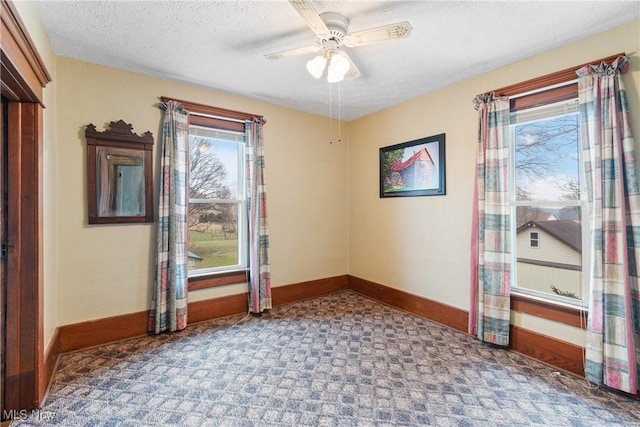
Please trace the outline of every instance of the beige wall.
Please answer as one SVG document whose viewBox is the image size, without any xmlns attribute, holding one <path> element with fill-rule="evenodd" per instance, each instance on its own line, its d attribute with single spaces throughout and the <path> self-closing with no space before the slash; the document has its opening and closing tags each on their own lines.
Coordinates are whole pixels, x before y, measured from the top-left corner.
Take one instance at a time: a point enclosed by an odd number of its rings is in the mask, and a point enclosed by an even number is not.
<svg viewBox="0 0 640 427">
<path fill-rule="evenodd" d="M 631 54 L 631 71 L 623 77 L 629 97 L 635 129 L 640 129 L 640 58 L 640 21 L 630 24 L 459 83 L 395 107 L 384 110 L 350 123 L 350 214 L 349 273 L 353 275 L 465 310 L 469 310 L 469 248 L 477 131 L 477 116 L 472 103 L 475 95 L 623 51 Z M 378 195 L 378 148 L 440 133 L 446 133 L 446 196 L 380 199 Z M 520 326 L 578 344 L 583 344 L 583 337 L 578 329 L 556 324 L 549 328 L 548 322 L 515 313 L 511 320 Z"/>
<path fill-rule="evenodd" d="M 162 95 L 262 115 L 268 120 L 265 129 L 266 171 L 271 249 L 272 283 L 276 286 L 339 275 L 347 274 L 348 199 L 347 182 L 348 141 L 330 144 L 327 118 L 298 112 L 197 87 L 126 72 L 65 58 L 57 57 L 57 150 L 60 192 L 57 200 L 60 220 L 58 237 L 61 254 L 58 260 L 58 324 L 62 325 L 149 309 L 153 277 L 155 225 L 86 225 L 86 148 L 83 134 L 86 124 L 93 123 L 102 131 L 108 122 L 120 119 L 132 124 L 138 134 L 150 130 L 156 139 L 156 163 L 161 111 L 154 106 Z M 238 285 L 191 293 L 190 300 L 195 300 L 246 291 L 246 286 Z"/>
<path fill-rule="evenodd" d="M 329 144 L 328 119 L 189 85 L 144 76 L 54 56 L 36 14 L 28 3 L 16 2 L 16 6 L 55 81 L 45 89 L 43 199 L 45 310 L 45 346 L 57 326 L 148 309 L 152 282 L 154 225 L 87 226 L 84 126 L 92 122 L 101 130 L 109 121 L 124 119 L 139 133 L 149 130 L 158 138 L 161 114 L 154 106 L 162 95 L 263 115 L 267 120 L 265 131 L 270 222 L 272 278 L 276 286 L 348 273 L 468 311 L 470 220 L 477 120 L 471 101 L 476 94 L 623 51 L 632 53 L 631 72 L 624 76 L 636 129 L 640 129 L 640 58 L 640 22 L 636 22 L 443 89 L 342 126 L 342 143 Z M 378 198 L 378 148 L 444 132 L 446 133 L 447 196 L 386 199 Z M 519 313 L 512 313 L 512 323 L 582 345 L 584 336 L 579 330 Z M 192 301 L 246 291 L 243 284 L 189 293 Z"/>
</svg>

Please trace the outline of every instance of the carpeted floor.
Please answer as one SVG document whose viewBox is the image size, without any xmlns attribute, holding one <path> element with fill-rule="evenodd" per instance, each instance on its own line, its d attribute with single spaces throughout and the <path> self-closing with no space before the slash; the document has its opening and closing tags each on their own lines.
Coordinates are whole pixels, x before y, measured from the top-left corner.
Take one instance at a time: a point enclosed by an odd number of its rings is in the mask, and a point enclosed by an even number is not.
<svg viewBox="0 0 640 427">
<path fill-rule="evenodd" d="M 115 426 L 531 426 L 640 426 L 640 401 L 603 389 L 590 389 L 585 381 L 563 374 L 520 355 L 482 344 L 469 336 L 347 291 L 315 299 L 278 307 L 260 317 L 234 316 L 191 326 L 179 333 L 134 339 L 62 356 L 44 407 L 14 425 Z"/>
</svg>

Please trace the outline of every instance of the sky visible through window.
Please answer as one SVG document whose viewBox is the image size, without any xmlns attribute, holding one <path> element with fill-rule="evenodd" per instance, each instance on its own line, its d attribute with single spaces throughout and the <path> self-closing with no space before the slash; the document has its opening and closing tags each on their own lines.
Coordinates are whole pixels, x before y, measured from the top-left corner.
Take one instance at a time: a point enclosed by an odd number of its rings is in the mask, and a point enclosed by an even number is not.
<svg viewBox="0 0 640 427">
<path fill-rule="evenodd" d="M 219 139 L 213 139 L 212 142 L 213 150 L 226 167 L 227 173 L 225 183 L 230 189 L 237 189 L 238 185 L 238 166 L 239 144 L 235 142 Z"/>
<path fill-rule="evenodd" d="M 536 200 L 545 201 L 574 200 L 578 198 L 579 168 L 579 127 L 577 114 L 571 114 L 549 119 L 519 124 L 515 128 L 516 149 L 515 156 L 515 167 L 516 191 L 519 200 Z"/>
<path fill-rule="evenodd" d="M 200 159 L 207 158 L 211 160 L 200 160 L 199 164 L 193 162 L 198 160 L 191 158 L 191 185 L 197 184 L 202 187 L 221 188 L 228 188 L 230 192 L 229 196 L 235 198 L 239 198 L 238 179 L 238 156 L 241 155 L 240 144 L 229 140 L 199 136 L 191 136 L 191 144 L 196 144 Z M 218 161 L 221 163 L 223 170 L 219 173 L 208 173 L 205 169 L 211 167 L 216 167 Z"/>
</svg>

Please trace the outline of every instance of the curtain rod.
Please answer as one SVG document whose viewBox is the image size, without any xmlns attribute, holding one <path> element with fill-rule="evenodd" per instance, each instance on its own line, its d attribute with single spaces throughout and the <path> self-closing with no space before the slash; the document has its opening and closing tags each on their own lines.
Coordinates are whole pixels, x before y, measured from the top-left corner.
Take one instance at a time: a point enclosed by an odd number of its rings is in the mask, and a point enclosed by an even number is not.
<svg viewBox="0 0 640 427">
<path fill-rule="evenodd" d="M 576 71 L 586 65 L 595 64 L 599 64 L 603 62 L 608 63 L 612 62 L 620 56 L 625 56 L 624 52 L 591 61 L 556 72 L 545 75 L 493 90 L 485 93 L 493 93 L 497 96 L 505 96 L 509 97 L 520 93 L 534 91 L 538 89 L 553 85 L 567 82 L 576 79 Z"/>
<path fill-rule="evenodd" d="M 250 121 L 258 119 L 259 120 L 264 120 L 263 116 L 254 114 L 246 113 L 238 111 L 221 108 L 178 99 L 171 97 L 160 96 L 163 103 L 172 100 L 183 105 L 186 110 L 190 113 L 195 113 L 199 115 L 204 115 L 214 117 L 223 120 L 239 121 L 243 122 L 248 120 Z"/>
<path fill-rule="evenodd" d="M 188 113 L 192 115 L 203 117 L 211 118 L 226 121 L 228 121 L 240 123 L 245 123 L 247 120 L 236 119 L 228 117 L 208 114 L 198 112 L 188 111 L 188 109 L 187 108 Z"/>
</svg>

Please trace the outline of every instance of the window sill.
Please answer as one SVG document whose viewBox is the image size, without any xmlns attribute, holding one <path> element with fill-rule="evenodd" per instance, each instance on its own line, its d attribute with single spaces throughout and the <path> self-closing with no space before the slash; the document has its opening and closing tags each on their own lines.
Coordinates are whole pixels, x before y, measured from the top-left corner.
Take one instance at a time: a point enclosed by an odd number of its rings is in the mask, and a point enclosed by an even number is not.
<svg viewBox="0 0 640 427">
<path fill-rule="evenodd" d="M 249 270 L 237 270 L 235 271 L 218 273 L 189 277 L 188 280 L 188 290 L 191 291 L 201 289 L 211 288 L 234 284 L 247 282 L 249 279 Z"/>
<path fill-rule="evenodd" d="M 520 312 L 580 328 L 585 329 L 588 312 L 582 308 L 554 302 L 512 292 L 511 295 L 511 310 Z"/>
</svg>

